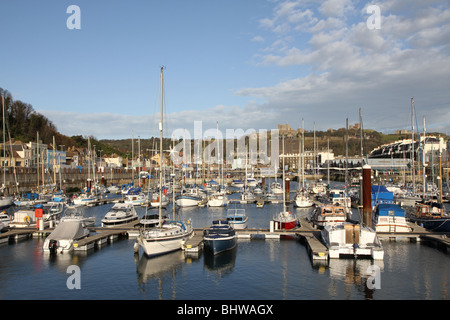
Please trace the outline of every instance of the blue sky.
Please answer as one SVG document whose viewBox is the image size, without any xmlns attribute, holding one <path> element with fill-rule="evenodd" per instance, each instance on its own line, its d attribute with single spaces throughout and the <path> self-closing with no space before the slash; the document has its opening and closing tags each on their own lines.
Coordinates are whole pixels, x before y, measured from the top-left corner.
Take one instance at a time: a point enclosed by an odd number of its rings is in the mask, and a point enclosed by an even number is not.
<svg viewBox="0 0 450 320">
<path fill-rule="evenodd" d="M 180 127 L 192 131 L 194 121 L 202 121 L 204 130 L 215 127 L 218 120 L 221 129 L 271 129 L 288 122 L 293 128 L 300 127 L 304 117 L 306 129 L 312 130 L 313 122 L 321 130 L 344 127 L 346 117 L 352 123 L 358 122 L 358 109 L 362 108 L 364 127 L 387 132 L 410 127 L 410 98 L 414 97 L 419 124 L 426 115 L 427 129 L 450 133 L 450 6 L 448 1 L 388 0 L 374 2 L 366 1 L 336 0 L 317 1 L 311 0 L 220 0 L 162 1 L 140 0 L 123 1 L 1 0 L 0 5 L 0 28 L 2 36 L 0 87 L 9 90 L 14 98 L 29 103 L 53 122 L 61 133 L 69 135 L 93 135 L 98 138 L 129 138 L 132 134 L 146 138 L 158 134 L 156 127 L 159 109 L 159 71 L 161 65 L 165 66 L 165 104 L 166 134 Z M 365 23 L 369 17 L 366 7 L 375 3 L 381 10 L 381 30 L 370 30 Z M 81 30 L 68 30 L 66 22 L 70 15 L 65 11 L 69 5 L 78 5 L 81 11 Z"/>
</svg>

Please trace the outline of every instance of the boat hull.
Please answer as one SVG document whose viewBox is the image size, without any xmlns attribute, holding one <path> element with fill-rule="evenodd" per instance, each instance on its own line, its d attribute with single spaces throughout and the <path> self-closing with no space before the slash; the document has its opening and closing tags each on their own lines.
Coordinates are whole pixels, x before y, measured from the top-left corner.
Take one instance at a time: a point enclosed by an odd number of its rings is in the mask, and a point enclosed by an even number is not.
<svg viewBox="0 0 450 320">
<path fill-rule="evenodd" d="M 186 196 L 181 196 L 176 199 L 176 204 L 181 207 L 187 207 L 198 206 L 202 199 L 200 197 Z"/>
<path fill-rule="evenodd" d="M 191 238 L 193 235 L 193 231 L 191 227 L 185 227 L 184 224 L 177 222 L 167 222 L 167 224 L 163 224 L 162 228 L 149 229 L 149 231 L 141 233 L 138 238 L 138 243 L 148 257 L 152 257 L 161 255 L 181 249 L 184 242 Z"/>
<path fill-rule="evenodd" d="M 219 254 L 226 251 L 231 250 L 236 247 L 237 243 L 236 235 L 231 235 L 233 236 L 228 236 L 224 237 L 220 236 L 214 237 L 204 237 L 204 240 L 205 248 L 211 252 L 215 255 Z"/>
<path fill-rule="evenodd" d="M 423 219 L 419 218 L 411 217 L 410 220 L 430 231 L 441 232 L 450 232 L 450 218 L 428 218 L 430 219 L 424 218 Z"/>
</svg>

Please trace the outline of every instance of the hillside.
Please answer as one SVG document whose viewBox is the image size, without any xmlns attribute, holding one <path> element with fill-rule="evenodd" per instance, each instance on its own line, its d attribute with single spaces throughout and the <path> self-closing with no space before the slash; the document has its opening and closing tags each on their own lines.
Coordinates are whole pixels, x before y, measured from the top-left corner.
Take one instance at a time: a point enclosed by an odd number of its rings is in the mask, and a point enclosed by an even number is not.
<svg viewBox="0 0 450 320">
<path fill-rule="evenodd" d="M 64 145 L 66 150 L 71 147 L 87 147 L 87 143 L 88 137 L 79 135 L 70 137 L 60 134 L 54 124 L 44 116 L 33 109 L 32 105 L 18 100 L 14 100 L 12 96 L 7 90 L 0 88 L 0 95 L 4 95 L 5 101 L 7 132 L 6 140 L 9 140 L 10 137 L 23 142 L 36 141 L 38 131 L 39 137 L 45 144 L 52 145 L 54 136 L 57 146 Z M 318 150 L 326 150 L 328 142 L 335 155 L 345 155 L 345 149 L 346 131 L 344 127 L 336 130 L 320 131 L 315 132 Z M 119 154 L 123 157 L 127 156 L 131 157 L 132 149 L 132 139 L 112 140 L 107 139 L 99 140 L 91 136 L 91 144 L 96 146 L 96 150 L 102 150 L 103 155 Z M 375 148 L 381 145 L 402 139 L 409 139 L 411 135 L 385 134 L 369 129 L 365 129 L 363 143 L 364 153 L 369 153 Z M 360 129 L 351 128 L 349 131 L 349 155 L 359 155 L 361 151 Z M 140 139 L 140 146 L 141 154 L 151 155 L 155 149 L 159 149 L 159 138 L 144 139 Z M 313 150 L 314 132 L 308 130 L 305 134 L 305 150 Z M 294 152 L 298 152 L 298 136 L 286 142 Z M 169 139 L 163 139 L 163 149 L 168 150 L 173 143 Z M 137 155 L 138 151 L 137 138 L 134 141 L 134 154 Z M 427 135 L 441 135 L 446 140 L 450 138 L 444 134 L 436 133 L 427 133 Z M 3 139 L 2 132 L 0 132 L 1 139 Z"/>
</svg>

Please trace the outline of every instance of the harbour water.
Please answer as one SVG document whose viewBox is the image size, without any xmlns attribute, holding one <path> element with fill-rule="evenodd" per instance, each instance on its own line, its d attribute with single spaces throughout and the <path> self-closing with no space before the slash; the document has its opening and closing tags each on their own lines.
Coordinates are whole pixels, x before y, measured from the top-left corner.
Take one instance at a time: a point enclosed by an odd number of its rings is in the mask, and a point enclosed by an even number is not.
<svg viewBox="0 0 450 320">
<path fill-rule="evenodd" d="M 112 299 L 131 300 L 330 300 L 448 300 L 450 296 L 450 255 L 424 242 L 413 243 L 398 241 L 384 241 L 385 261 L 375 261 L 367 259 L 343 259 L 318 262 L 311 260 L 304 244 L 296 239 L 267 239 L 239 240 L 237 248 L 232 251 L 213 257 L 205 251 L 196 256 L 188 255 L 181 251 L 154 258 L 147 258 L 141 251 L 139 255 L 133 253 L 134 238 L 118 240 L 101 248 L 82 253 L 59 254 L 53 258 L 42 251 L 43 239 L 34 238 L 0 245 L 0 299 L 51 300 L 55 299 L 74 300 L 108 300 Z M 192 218 L 193 227 L 206 227 L 213 219 L 226 217 L 226 208 L 196 208 L 180 209 L 180 219 Z M 282 204 L 268 204 L 262 208 L 256 208 L 255 204 L 243 205 L 249 218 L 249 228 L 268 228 L 272 216 L 282 208 Z M 86 216 L 96 216 L 98 225 L 112 204 L 85 209 Z M 79 288 L 70 288 L 71 266 L 79 266 Z M 310 209 L 294 209 L 291 204 L 290 210 L 305 217 Z M 368 281 L 375 279 L 376 287 L 368 285 Z M 146 209 L 138 207 L 141 217 Z"/>
</svg>

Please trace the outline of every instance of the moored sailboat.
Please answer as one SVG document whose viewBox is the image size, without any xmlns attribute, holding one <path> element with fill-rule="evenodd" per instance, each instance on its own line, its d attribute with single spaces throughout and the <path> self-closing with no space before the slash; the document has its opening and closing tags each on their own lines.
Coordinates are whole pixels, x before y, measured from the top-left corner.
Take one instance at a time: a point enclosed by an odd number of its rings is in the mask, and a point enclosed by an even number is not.
<svg viewBox="0 0 450 320">
<path fill-rule="evenodd" d="M 148 229 L 142 228 L 137 239 L 138 245 L 143 248 L 145 254 L 149 257 L 165 254 L 176 250 L 180 250 L 183 243 L 193 236 L 193 230 L 189 220 L 186 224 L 180 221 L 168 220 L 163 221 L 162 216 L 162 206 L 158 206 L 159 212 L 159 220 L 158 227 Z M 163 118 L 163 67 L 161 67 L 161 117 L 159 125 L 160 135 L 160 155 L 162 158 Z M 159 162 L 160 168 L 159 173 L 160 186 L 163 186 L 162 175 L 162 161 Z M 160 187 L 160 198 L 162 198 L 162 190 Z M 172 206 L 176 206 L 174 202 Z"/>
</svg>

